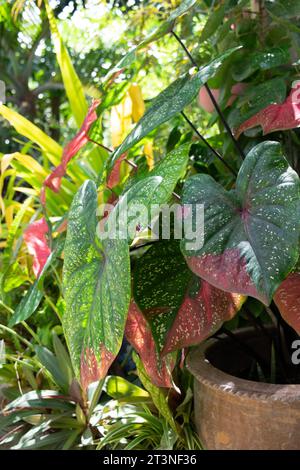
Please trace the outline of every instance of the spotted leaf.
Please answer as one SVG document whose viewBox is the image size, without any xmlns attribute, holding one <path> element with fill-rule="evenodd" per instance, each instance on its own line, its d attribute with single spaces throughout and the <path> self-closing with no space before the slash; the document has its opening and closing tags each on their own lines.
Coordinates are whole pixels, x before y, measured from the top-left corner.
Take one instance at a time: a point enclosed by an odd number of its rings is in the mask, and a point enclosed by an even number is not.
<svg viewBox="0 0 300 470">
<path fill-rule="evenodd" d="M 121 155 L 137 143 L 154 129 L 171 118 L 178 113 L 194 99 L 197 95 L 201 86 L 205 84 L 209 78 L 213 76 L 225 60 L 237 48 L 229 50 L 222 54 L 205 66 L 198 72 L 192 76 L 189 73 L 178 79 L 152 100 L 151 106 L 146 112 L 134 128 L 128 135 L 123 142 L 115 151 L 112 156 L 111 165 L 113 165 Z"/>
<path fill-rule="evenodd" d="M 288 48 L 279 47 L 275 47 L 264 51 L 256 51 L 249 54 L 244 54 L 241 60 L 237 62 L 233 68 L 232 73 L 233 78 L 237 81 L 241 81 L 244 80 L 258 70 L 266 70 L 283 65 L 287 64 L 290 60 L 290 54 Z"/>
<path fill-rule="evenodd" d="M 241 133 L 258 126 L 261 126 L 264 135 L 275 131 L 292 129 L 300 126 L 300 83 L 298 80 L 292 89 L 290 94 L 282 104 L 271 104 L 263 109 L 240 125 L 235 131 L 235 135 L 239 137 Z"/>
<path fill-rule="evenodd" d="M 130 298 L 130 269 L 128 244 L 126 240 L 112 239 L 100 241 L 96 235 L 97 223 L 96 213 L 97 207 L 97 194 L 94 182 L 86 181 L 75 196 L 69 213 L 67 237 L 65 247 L 65 256 L 63 277 L 66 311 L 63 317 L 63 325 L 74 368 L 81 381 L 83 388 L 105 376 L 109 367 L 119 350 L 121 345 Z"/>
<path fill-rule="evenodd" d="M 294 266 L 298 258 L 299 220 L 299 178 L 283 156 L 280 144 L 276 142 L 264 142 L 254 147 L 247 155 L 238 174 L 235 189 L 228 192 L 208 175 L 201 174 L 191 177 L 185 184 L 182 204 L 192 204 L 193 212 L 198 204 L 204 204 L 204 245 L 199 249 L 194 249 L 186 238 L 182 242 L 182 250 L 192 271 L 211 284 L 226 291 L 239 293 L 257 298 L 268 306 L 277 288 Z"/>
<path fill-rule="evenodd" d="M 171 387 L 172 385 L 171 373 L 175 363 L 173 360 L 168 358 L 160 359 L 155 342 L 152 335 L 151 329 L 142 313 L 135 302 L 133 300 L 130 305 L 126 326 L 125 333 L 127 339 L 138 353 L 140 356 L 147 373 L 153 383 L 159 387 Z"/>
<path fill-rule="evenodd" d="M 190 271 L 180 250 L 179 241 L 174 240 L 155 242 L 146 254 L 138 259 L 135 266 L 133 290 L 135 300 L 149 324 L 154 338 L 160 351 L 165 355 L 173 351 L 199 343 L 220 328 L 224 321 L 231 319 L 239 309 L 246 298 L 242 295 L 227 293 L 202 280 Z"/>
</svg>

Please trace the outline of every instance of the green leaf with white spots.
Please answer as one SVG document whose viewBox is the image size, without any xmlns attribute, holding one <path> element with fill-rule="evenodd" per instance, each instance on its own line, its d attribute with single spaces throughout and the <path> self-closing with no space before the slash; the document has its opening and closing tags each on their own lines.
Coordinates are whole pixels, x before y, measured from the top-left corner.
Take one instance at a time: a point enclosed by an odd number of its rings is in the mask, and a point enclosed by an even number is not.
<svg viewBox="0 0 300 470">
<path fill-rule="evenodd" d="M 130 241 L 134 239 L 137 232 L 147 227 L 151 219 L 151 217 L 157 214 L 159 209 L 157 207 L 154 214 L 150 212 L 150 208 L 151 204 L 155 204 L 157 200 L 156 197 L 162 189 L 159 189 L 163 182 L 163 178 L 159 176 L 152 176 L 139 181 L 128 190 L 119 200 L 116 206 L 111 206 L 113 207 L 104 226 L 104 228 L 101 232 L 102 236 L 113 238 L 117 237 L 123 239 Z M 107 206 L 103 208 L 105 210 Z"/>
<path fill-rule="evenodd" d="M 240 61 L 235 64 L 232 70 L 232 77 L 237 81 L 243 81 L 251 75 L 258 70 L 262 71 L 288 64 L 290 60 L 290 53 L 288 48 L 278 47 L 269 49 L 265 51 L 256 51 L 251 53 L 247 56 L 243 56 Z"/>
<path fill-rule="evenodd" d="M 220 328 L 224 321 L 231 319 L 237 312 L 246 298 L 242 295 L 228 293 L 214 287 L 193 274 L 187 265 L 181 252 L 178 240 L 163 240 L 155 243 L 143 256 L 136 260 L 133 281 L 133 293 L 135 301 L 150 325 L 153 337 L 160 351 L 165 355 L 175 350 L 197 344 L 201 342 Z"/>
<path fill-rule="evenodd" d="M 205 84 L 216 72 L 225 60 L 238 48 L 234 48 L 227 51 L 213 60 L 192 76 L 188 73 L 182 77 L 179 78 L 157 96 L 152 102 L 150 107 L 118 148 L 114 152 L 111 159 L 111 167 L 121 155 L 137 143 L 144 137 L 157 127 L 170 119 L 185 108 L 197 95 L 201 86 Z"/>
<path fill-rule="evenodd" d="M 96 234 L 97 226 L 97 194 L 95 184 L 91 181 L 86 181 L 74 197 L 69 214 L 67 235 L 65 247 L 64 270 L 63 276 L 66 311 L 63 317 L 63 325 L 75 373 L 80 379 L 84 390 L 91 383 L 104 378 L 110 365 L 119 351 L 121 345 L 130 298 L 130 273 L 129 250 L 127 241 L 118 239 L 108 239 L 100 241 Z"/>
<path fill-rule="evenodd" d="M 300 206 L 299 179 L 297 174 L 289 165 L 282 152 L 280 143 L 268 141 L 256 145 L 248 154 L 242 165 L 237 178 L 235 190 L 227 191 L 208 175 L 200 174 L 192 177 L 186 181 L 182 199 L 182 204 L 191 204 L 194 212 L 197 204 L 204 204 L 204 243 L 202 248 L 193 248 L 187 239 L 182 240 L 182 250 L 189 266 L 193 272 L 214 286 L 223 290 L 256 297 L 268 306 L 277 288 L 293 268 L 298 259 L 299 251 L 298 245 L 299 235 Z"/>
<path fill-rule="evenodd" d="M 154 168 L 150 171 L 144 169 L 140 170 L 138 169 L 136 173 L 129 182 L 129 187 L 132 187 L 134 183 L 148 177 L 158 176 L 163 178 L 162 184 L 159 187 L 159 192 L 155 195 L 156 203 L 160 203 L 162 204 L 168 201 L 174 190 L 179 179 L 184 177 L 189 158 L 189 151 L 191 144 L 190 142 L 177 147 L 171 151 L 156 164 Z"/>
<path fill-rule="evenodd" d="M 286 97 L 286 84 L 284 79 L 280 78 L 273 78 L 275 79 L 268 80 L 258 85 L 250 85 L 236 101 L 233 110 L 229 113 L 228 121 L 231 128 L 236 128 L 263 109 L 272 104 L 278 104 L 283 102 Z"/>
<path fill-rule="evenodd" d="M 136 236 L 136 226 L 141 230 L 145 229 L 153 218 L 156 217 L 160 209 L 159 205 L 167 203 L 171 196 L 179 179 L 184 176 L 189 156 L 190 142 L 177 148 L 168 154 L 157 164 L 153 170 L 145 175 L 137 175 L 131 186 L 127 191 L 119 200 L 117 204 L 113 209 L 106 223 L 105 230 L 112 232 L 116 227 L 124 233 L 124 238 L 131 240 Z M 122 218 L 124 214 L 128 214 L 126 218 Z M 138 210 L 140 204 L 141 210 Z"/>
</svg>

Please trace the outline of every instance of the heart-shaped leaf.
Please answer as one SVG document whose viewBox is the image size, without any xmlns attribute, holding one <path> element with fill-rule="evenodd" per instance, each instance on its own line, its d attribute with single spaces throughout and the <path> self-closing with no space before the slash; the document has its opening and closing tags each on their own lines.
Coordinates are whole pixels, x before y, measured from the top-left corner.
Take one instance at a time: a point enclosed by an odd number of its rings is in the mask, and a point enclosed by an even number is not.
<svg viewBox="0 0 300 470">
<path fill-rule="evenodd" d="M 198 72 L 192 76 L 187 74 L 178 79 L 153 99 L 151 106 L 146 112 L 134 128 L 125 139 L 121 145 L 116 149 L 112 156 L 111 165 L 125 152 L 137 143 L 154 129 L 171 118 L 178 113 L 194 99 L 198 93 L 201 86 L 203 85 L 212 77 L 222 64 L 226 58 L 230 56 L 237 48 L 229 50 L 222 54 L 205 66 Z"/>
<path fill-rule="evenodd" d="M 95 184 L 91 181 L 86 181 L 75 196 L 69 213 L 68 228 L 65 249 L 64 271 L 63 275 L 66 306 L 66 311 L 63 317 L 63 325 L 75 372 L 80 377 L 82 386 L 86 389 L 89 384 L 104 377 L 121 346 L 130 297 L 130 269 L 128 244 L 126 240 L 114 239 L 106 239 L 101 242 L 96 235 L 97 223 L 96 213 L 97 207 L 97 194 Z"/>
<path fill-rule="evenodd" d="M 299 178 L 283 156 L 280 144 L 276 142 L 263 142 L 252 149 L 247 155 L 239 172 L 236 183 L 236 189 L 228 192 L 208 175 L 201 174 L 191 177 L 185 184 L 182 203 L 192 205 L 194 213 L 197 204 L 204 204 L 204 245 L 201 249 L 190 246 L 187 239 L 182 240 L 182 250 L 192 271 L 213 285 L 226 291 L 239 293 L 256 297 L 268 306 L 275 291 L 294 266 L 298 258 L 299 218 Z"/>
<path fill-rule="evenodd" d="M 164 240 L 155 243 L 146 253 L 136 261 L 133 286 L 134 298 L 150 326 L 159 351 L 164 355 L 176 350 L 199 343 L 220 328 L 224 321 L 231 319 L 240 308 L 245 298 L 241 295 L 224 292 L 202 280 L 191 272 L 186 263 L 180 250 L 179 241 L 175 240 Z"/>
</svg>

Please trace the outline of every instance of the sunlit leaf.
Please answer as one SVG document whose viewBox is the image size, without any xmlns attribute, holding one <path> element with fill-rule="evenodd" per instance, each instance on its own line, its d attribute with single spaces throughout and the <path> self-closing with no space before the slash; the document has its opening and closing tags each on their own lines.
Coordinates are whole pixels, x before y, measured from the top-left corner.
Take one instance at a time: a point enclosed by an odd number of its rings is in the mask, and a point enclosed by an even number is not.
<svg viewBox="0 0 300 470">
<path fill-rule="evenodd" d="M 153 100 L 150 107 L 143 116 L 134 128 L 112 155 L 111 165 L 125 152 L 137 143 L 154 129 L 168 120 L 178 113 L 194 99 L 197 95 L 201 86 L 206 83 L 208 79 L 212 77 L 225 60 L 231 53 L 238 49 L 236 48 L 227 51 L 220 55 L 205 66 L 198 72 L 193 75 L 187 74 L 175 81 L 155 98 Z"/>
<path fill-rule="evenodd" d="M 189 240 L 182 240 L 182 249 L 190 268 L 203 279 L 222 290 L 244 294 L 257 298 L 268 306 L 277 288 L 294 266 L 298 258 L 299 222 L 299 177 L 284 158 L 280 144 L 276 142 L 264 142 L 254 147 L 247 155 L 239 172 L 234 190 L 227 191 L 209 176 L 203 174 L 195 175 L 186 181 L 182 200 L 183 204 L 192 204 L 195 211 L 197 204 L 204 204 L 204 243 L 203 248 L 188 246 Z"/>
<path fill-rule="evenodd" d="M 87 113 L 88 109 L 87 103 L 85 98 L 83 86 L 75 70 L 67 50 L 63 42 L 59 32 L 53 12 L 49 5 L 48 0 L 45 0 L 45 5 L 48 17 L 55 51 L 65 88 L 72 112 L 78 126 L 81 126 L 84 119 Z"/>
<path fill-rule="evenodd" d="M 90 181 L 86 181 L 75 196 L 69 213 L 67 237 L 65 246 L 64 265 L 64 289 L 66 304 L 66 311 L 63 317 L 63 325 L 74 369 L 84 388 L 93 382 L 105 377 L 108 369 L 118 352 L 121 346 L 130 297 L 130 278 L 129 251 L 127 241 L 120 239 L 105 239 L 101 243 L 96 233 L 97 225 L 96 211 L 97 207 L 97 194 L 95 184 Z"/>
<path fill-rule="evenodd" d="M 146 46 L 159 39 L 172 30 L 174 26 L 177 19 L 189 11 L 195 4 L 198 0 L 182 0 L 180 5 L 172 11 L 168 18 L 163 22 L 143 40 L 134 48 L 126 54 L 112 70 L 110 70 L 104 80 L 107 82 L 115 75 L 120 71 L 127 67 L 131 65 L 136 58 L 138 51 L 145 48 Z"/>
<path fill-rule="evenodd" d="M 109 396 L 115 399 L 120 400 L 124 399 L 127 400 L 130 398 L 138 400 L 141 399 L 145 399 L 149 398 L 149 394 L 142 388 L 128 381 L 122 377 L 116 376 L 109 376 L 106 380 L 104 389 Z"/>
<path fill-rule="evenodd" d="M 135 353 L 133 357 L 137 367 L 137 371 L 139 378 L 144 386 L 151 396 L 154 404 L 158 410 L 160 414 L 164 417 L 173 430 L 178 433 L 176 422 L 175 422 L 171 411 L 167 402 L 167 397 L 162 389 L 156 386 L 150 381 L 148 376 L 140 359 Z"/>
<path fill-rule="evenodd" d="M 136 261 L 134 274 L 133 289 L 134 298 L 150 326 L 154 337 L 160 351 L 164 354 L 193 345 L 198 344 L 219 329 L 224 322 L 232 318 L 240 308 L 245 299 L 242 295 L 227 293 L 202 280 L 191 272 L 184 259 L 179 247 L 179 241 L 173 240 L 164 240 L 155 243 L 147 252 Z"/>
<path fill-rule="evenodd" d="M 9 121 L 11 125 L 15 128 L 17 132 L 27 138 L 31 141 L 37 144 L 42 150 L 46 152 L 52 164 L 57 165 L 59 161 L 62 154 L 62 147 L 40 129 L 24 117 L 15 111 L 0 103 L 0 113 L 3 117 Z"/>
</svg>

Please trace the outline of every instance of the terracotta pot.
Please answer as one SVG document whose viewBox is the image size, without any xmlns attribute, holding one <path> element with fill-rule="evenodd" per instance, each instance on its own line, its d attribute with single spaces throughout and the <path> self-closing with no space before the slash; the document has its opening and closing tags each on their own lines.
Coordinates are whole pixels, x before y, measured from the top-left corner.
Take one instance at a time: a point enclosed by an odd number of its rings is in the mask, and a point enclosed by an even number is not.
<svg viewBox="0 0 300 470">
<path fill-rule="evenodd" d="M 238 378 L 234 375 L 249 366 L 251 362 L 251 358 L 239 349 L 229 338 L 218 341 L 213 339 L 209 340 L 193 350 L 188 357 L 187 364 L 188 368 L 195 378 L 194 391 L 195 420 L 200 440 L 206 449 L 213 450 L 300 450 L 300 385 L 276 385 L 251 381 Z M 269 354 L 270 346 L 266 345 L 265 338 L 249 329 L 237 331 L 238 336 L 261 354 Z"/>
</svg>

